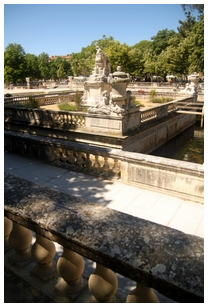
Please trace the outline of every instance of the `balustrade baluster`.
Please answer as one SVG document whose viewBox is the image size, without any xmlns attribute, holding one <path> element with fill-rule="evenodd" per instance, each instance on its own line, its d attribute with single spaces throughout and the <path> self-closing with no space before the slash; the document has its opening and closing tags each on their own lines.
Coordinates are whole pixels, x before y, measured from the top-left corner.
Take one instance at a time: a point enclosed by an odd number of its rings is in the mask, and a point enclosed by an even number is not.
<svg viewBox="0 0 208 307">
<path fill-rule="evenodd" d="M 58 147 L 54 147 L 54 152 L 55 160 L 59 160 L 61 155 L 60 154 L 60 149 Z"/>
<path fill-rule="evenodd" d="M 95 155 L 95 160 L 93 166 L 93 172 L 91 172 L 95 175 L 98 175 L 100 172 L 100 167 L 99 156 L 97 155 Z"/>
<path fill-rule="evenodd" d="M 81 290 L 87 285 L 87 281 L 82 277 L 82 274 L 84 270 L 84 262 L 83 258 L 79 254 L 64 247 L 62 256 L 58 259 L 57 264 L 57 270 L 59 274 L 62 278 L 60 281 L 56 286 L 57 289 L 68 294 L 72 294 L 77 292 Z"/>
<path fill-rule="evenodd" d="M 95 155 L 95 161 L 93 166 L 95 166 L 93 167 L 99 169 L 100 167 L 99 156 L 97 155 Z"/>
<path fill-rule="evenodd" d="M 4 217 L 4 252 L 8 251 L 11 247 L 9 243 L 9 236 L 11 232 L 12 228 L 12 221 L 6 217 Z"/>
<path fill-rule="evenodd" d="M 126 301 L 126 303 L 159 303 L 158 297 L 156 295 L 151 288 L 145 286 L 139 283 L 137 283 L 136 288 L 131 291 L 128 295 Z"/>
<path fill-rule="evenodd" d="M 10 234 L 9 238 L 9 242 L 11 246 L 15 251 L 9 258 L 9 261 L 13 264 L 18 266 L 21 267 L 25 266 L 27 263 L 31 261 L 31 252 L 30 245 L 32 241 L 32 235 L 31 231 L 15 222 L 13 222 L 13 227 Z"/>
<path fill-rule="evenodd" d="M 47 280 L 51 279 L 56 271 L 56 263 L 53 259 L 56 253 L 56 251 L 54 243 L 48 239 L 38 234 L 36 234 L 36 240 L 31 249 L 31 255 L 33 259 L 37 262 L 37 265 L 32 269 L 31 273 L 45 280 Z"/>
<path fill-rule="evenodd" d="M 77 121 L 76 115 L 73 115 L 72 118 L 72 124 L 76 125 Z"/>
<path fill-rule="evenodd" d="M 114 175 L 114 177 L 119 178 L 120 174 L 119 176 L 120 172 L 120 168 L 119 164 L 118 159 L 114 159 L 114 165 L 112 169 L 112 171 Z"/>
<path fill-rule="evenodd" d="M 68 158 L 67 154 L 66 153 L 66 149 L 63 149 L 62 151 L 61 160 L 64 162 L 66 162 Z"/>
<path fill-rule="evenodd" d="M 90 158 L 90 154 L 88 153 L 86 153 L 86 162 L 85 160 L 86 168 L 89 170 L 91 168 L 92 164 L 92 162 Z"/>
<path fill-rule="evenodd" d="M 115 296 L 114 296 L 117 290 L 118 286 L 118 281 L 116 276 L 114 272 L 107 268 L 97 263 L 96 266 L 96 270 L 90 275 L 88 283 L 88 287 L 92 295 L 91 300 L 90 298 L 90 303 L 96 303 L 100 302 L 107 303 L 115 303 L 116 301 Z"/>
<path fill-rule="evenodd" d="M 71 149 L 70 154 L 68 158 L 68 160 L 70 164 L 74 164 L 75 160 L 76 160 L 73 153 L 73 149 L 72 151 Z"/>
<path fill-rule="evenodd" d="M 108 161 L 108 157 L 104 157 L 104 159 L 103 170 L 105 174 L 103 175 L 108 176 L 110 168 Z"/>
<path fill-rule="evenodd" d="M 77 164 L 79 168 L 83 168 L 84 162 L 84 161 L 82 157 L 82 153 L 80 152 L 77 153 L 77 158 L 75 163 Z"/>
</svg>

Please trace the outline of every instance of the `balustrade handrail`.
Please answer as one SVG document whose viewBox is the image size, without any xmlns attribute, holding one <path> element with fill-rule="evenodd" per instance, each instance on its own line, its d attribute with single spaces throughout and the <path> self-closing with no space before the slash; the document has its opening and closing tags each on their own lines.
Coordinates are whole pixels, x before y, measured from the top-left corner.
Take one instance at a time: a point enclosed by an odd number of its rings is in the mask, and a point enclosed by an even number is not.
<svg viewBox="0 0 208 307">
<path fill-rule="evenodd" d="M 85 117 L 89 117 L 93 116 L 85 112 L 65 111 L 62 110 L 58 111 L 36 109 L 26 108 L 22 107 L 8 106 L 5 105 L 5 121 L 9 122 L 15 120 L 31 123 L 30 122 L 33 118 L 32 114 L 36 114 L 36 125 L 39 119 L 39 124 L 41 124 L 41 119 L 46 120 L 52 124 L 55 119 L 56 123 L 60 121 L 61 124 L 66 123 L 73 123 L 67 119 L 70 117 L 79 117 L 81 116 L 83 120 L 81 124 L 78 122 L 75 123 L 76 125 L 85 126 Z M 157 106 L 148 108 L 144 110 L 140 110 L 141 114 L 141 123 L 145 121 L 150 120 L 154 118 L 159 118 L 162 116 L 167 116 L 171 112 L 175 112 L 177 109 L 177 101 L 173 101 Z M 115 115 L 114 120 L 121 118 Z M 105 118 L 109 116 L 102 115 Z M 140 125 L 140 120 L 137 124 Z M 28 115 L 30 112 L 31 116 Z M 95 117 L 97 115 L 93 115 Z"/>
<path fill-rule="evenodd" d="M 103 178 L 116 179 L 120 178 L 122 182 L 135 185 L 141 187 L 151 186 L 154 190 L 165 192 L 185 198 L 194 200 L 203 203 L 204 195 L 204 165 L 188 162 L 147 155 L 140 153 L 135 153 L 124 151 L 120 149 L 114 149 L 76 142 L 46 137 L 29 135 L 23 135 L 17 132 L 5 131 L 5 150 L 36 159 L 58 166 L 75 171 L 82 172 L 95 176 L 99 176 Z M 32 148 L 39 148 L 33 152 Z M 147 175 L 151 172 L 151 176 Z"/>
<path fill-rule="evenodd" d="M 71 250 L 145 286 L 153 288 L 167 297 L 179 302 L 203 302 L 204 298 L 204 242 L 202 238 L 185 234 L 177 230 L 122 213 L 91 202 L 81 200 L 66 194 L 40 186 L 26 180 L 7 174 L 5 174 L 5 206 L 4 215 L 11 220 Z"/>
</svg>

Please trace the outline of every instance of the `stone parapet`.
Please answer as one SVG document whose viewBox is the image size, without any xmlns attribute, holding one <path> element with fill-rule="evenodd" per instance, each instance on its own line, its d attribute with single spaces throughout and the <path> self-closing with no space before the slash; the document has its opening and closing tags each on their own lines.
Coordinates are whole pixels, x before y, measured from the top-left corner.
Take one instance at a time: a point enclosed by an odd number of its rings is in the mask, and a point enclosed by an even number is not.
<svg viewBox="0 0 208 307">
<path fill-rule="evenodd" d="M 97 270 L 89 277 L 89 288 L 96 301 L 103 302 L 112 302 L 117 285 L 113 271 L 129 278 L 137 282 L 137 288 L 128 295 L 126 302 L 157 302 L 151 291 L 151 287 L 166 296 L 178 302 L 189 303 L 204 303 L 204 240 L 199 237 L 188 235 L 176 230 L 108 208 L 104 206 L 82 200 L 66 194 L 49 189 L 20 178 L 6 174 L 5 179 L 4 215 L 15 223 L 17 229 L 15 236 L 21 235 L 24 227 L 36 232 L 40 239 L 38 244 L 44 246 L 51 260 L 54 253 L 46 239 L 57 242 L 64 247 L 64 251 L 59 269 L 69 285 L 74 288 L 83 270 L 83 265 L 79 255 L 83 256 L 97 263 Z M 10 241 L 16 250 L 25 243 L 23 235 L 20 243 L 16 238 L 15 247 L 12 239 Z M 73 281 L 69 280 L 71 271 L 76 277 Z M 31 253 L 38 255 L 39 250 L 35 248 Z M 64 267 L 69 274 L 65 274 Z M 80 261 L 75 261 L 77 256 Z M 102 286 L 104 291 L 99 291 Z M 21 257 L 17 260 L 21 263 Z"/>
<path fill-rule="evenodd" d="M 65 140 L 61 140 L 34 135 L 24 135 L 20 133 L 9 131 L 5 131 L 5 150 L 17 154 L 49 163 L 79 172 L 84 172 L 91 175 L 106 178 L 119 179 L 123 182 L 131 185 L 135 185 L 140 187 L 144 187 L 172 195 L 176 195 L 189 200 L 194 200 L 203 203 L 204 197 L 204 165 L 159 157 L 125 151 L 120 149 L 113 149 Z"/>
</svg>

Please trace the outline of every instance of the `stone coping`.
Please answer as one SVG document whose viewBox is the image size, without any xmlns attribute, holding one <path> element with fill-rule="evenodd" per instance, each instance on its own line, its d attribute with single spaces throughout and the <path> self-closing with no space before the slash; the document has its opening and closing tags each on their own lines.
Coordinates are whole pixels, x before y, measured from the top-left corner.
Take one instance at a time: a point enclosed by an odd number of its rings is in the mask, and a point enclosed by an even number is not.
<svg viewBox="0 0 208 307">
<path fill-rule="evenodd" d="M 154 289 L 162 294 L 179 302 L 204 302 L 204 242 L 202 238 L 191 235 L 142 219 L 110 209 L 102 205 L 83 200 L 33 183 L 28 181 L 5 173 L 5 181 L 4 215 L 10 219 L 84 256 L 113 270 L 120 274 Z"/>
</svg>

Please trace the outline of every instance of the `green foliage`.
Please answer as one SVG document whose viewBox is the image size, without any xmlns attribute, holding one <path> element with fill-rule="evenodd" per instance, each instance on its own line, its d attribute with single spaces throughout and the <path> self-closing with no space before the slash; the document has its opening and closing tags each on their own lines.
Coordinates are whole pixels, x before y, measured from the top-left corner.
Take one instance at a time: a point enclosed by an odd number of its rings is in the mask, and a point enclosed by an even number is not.
<svg viewBox="0 0 208 307">
<path fill-rule="evenodd" d="M 149 93 L 149 98 L 152 102 L 155 97 L 156 95 L 156 90 L 154 89 L 155 90 L 151 90 Z"/>
<path fill-rule="evenodd" d="M 152 101 L 154 103 L 164 103 L 169 102 L 173 100 L 173 98 L 169 97 L 159 97 L 155 98 L 152 98 L 151 102 Z"/>
<path fill-rule="evenodd" d="M 82 107 L 81 106 L 82 101 L 81 96 L 82 98 L 83 93 L 77 90 L 76 89 L 74 100 L 75 103 L 78 111 L 80 111 Z"/>
<path fill-rule="evenodd" d="M 24 74 L 26 70 L 25 52 L 21 45 L 19 44 L 9 44 L 6 48 L 4 54 L 4 81 L 6 82 L 10 82 L 14 83 L 18 81 L 25 81 L 25 77 L 26 77 Z"/>
<path fill-rule="evenodd" d="M 77 107 L 74 105 L 66 102 L 66 103 L 59 104 L 58 106 L 60 110 L 67 111 L 77 111 Z"/>
<path fill-rule="evenodd" d="M 33 96 L 29 96 L 29 102 L 25 104 L 25 107 L 32 108 L 39 108 L 38 102 Z"/>
<path fill-rule="evenodd" d="M 70 102 L 64 102 L 66 103 L 62 103 L 58 105 L 59 109 L 63 111 L 72 111 L 76 112 L 80 111 L 83 112 L 87 112 L 88 108 L 86 107 L 84 107 L 80 106 L 78 111 L 78 107 Z"/>
<path fill-rule="evenodd" d="M 143 78 L 148 74 L 164 76 L 168 74 L 174 74 L 179 77 L 186 76 L 194 71 L 199 72 L 203 75 L 204 71 L 204 5 L 197 5 L 181 5 L 185 12 L 186 19 L 183 21 L 179 20 L 179 25 L 177 34 L 174 30 L 162 29 L 156 35 L 151 38 L 151 41 L 144 40 L 138 43 L 133 46 L 129 46 L 125 43 L 122 44 L 111 36 L 107 38 L 104 34 L 101 39 L 93 41 L 89 46 L 82 48 L 81 52 L 73 53 L 68 61 L 59 57 L 50 61 L 48 54 L 43 52 L 38 56 L 30 54 L 26 54 L 21 45 L 15 44 L 9 44 L 6 48 L 4 54 L 4 81 L 13 83 L 21 81 L 25 81 L 26 76 L 37 80 L 42 79 L 46 80 L 51 79 L 55 80 L 67 78 L 67 76 L 87 76 L 91 75 L 95 64 L 95 60 L 96 46 L 100 46 L 103 52 L 108 56 L 111 66 L 111 72 L 117 71 L 117 66 L 121 66 L 122 70 L 128 73 L 134 77 L 139 77 Z M 190 14 L 194 10 L 199 12 L 198 20 Z"/>
</svg>

